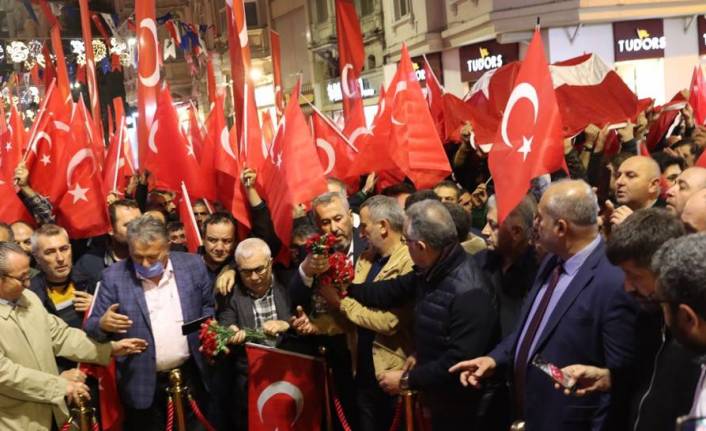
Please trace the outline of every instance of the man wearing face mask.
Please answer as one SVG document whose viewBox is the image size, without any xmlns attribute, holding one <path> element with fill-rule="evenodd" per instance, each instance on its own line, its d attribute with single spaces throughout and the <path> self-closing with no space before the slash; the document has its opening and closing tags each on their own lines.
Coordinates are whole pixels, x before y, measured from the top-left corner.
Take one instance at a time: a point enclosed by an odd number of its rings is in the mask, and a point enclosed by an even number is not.
<svg viewBox="0 0 706 431">
<path fill-rule="evenodd" d="M 679 344 L 667 330 L 659 305 L 655 300 L 656 274 L 650 266 L 653 257 L 664 243 L 672 238 L 684 236 L 685 230 L 678 218 L 664 209 L 651 208 L 637 211 L 613 230 L 606 247 L 607 258 L 615 265 L 620 267 L 625 273 L 624 291 L 636 298 L 640 306 L 636 328 L 637 347 L 636 362 L 633 368 L 633 375 L 629 377 L 634 383 L 630 384 L 628 425 L 622 428 L 637 431 L 644 431 L 672 429 L 677 418 L 688 413 L 691 405 L 693 391 L 698 379 L 699 371 L 695 355 Z M 615 376 L 611 376 L 608 370 L 584 365 L 571 365 L 563 369 L 579 382 L 576 393 L 582 395 L 598 391 L 608 391 Z"/>
<path fill-rule="evenodd" d="M 96 298 L 93 311 L 86 324 L 87 333 L 98 340 L 119 339 L 125 337 L 136 337 L 146 339 L 149 347 L 143 354 L 118 363 L 118 386 L 125 411 L 125 429 L 162 430 L 166 421 L 167 402 L 165 389 L 169 383 L 169 372 L 178 368 L 202 410 L 207 406 L 205 363 L 199 349 L 198 333 L 183 335 L 181 327 L 184 323 L 214 314 L 214 301 L 211 285 L 204 262 L 199 256 L 178 252 L 170 252 L 167 232 L 163 224 L 147 216 L 143 216 L 128 223 L 127 234 L 130 257 L 113 265 L 104 272 L 102 283 Z M 191 426 L 197 422 L 190 413 L 187 417 Z"/>
</svg>

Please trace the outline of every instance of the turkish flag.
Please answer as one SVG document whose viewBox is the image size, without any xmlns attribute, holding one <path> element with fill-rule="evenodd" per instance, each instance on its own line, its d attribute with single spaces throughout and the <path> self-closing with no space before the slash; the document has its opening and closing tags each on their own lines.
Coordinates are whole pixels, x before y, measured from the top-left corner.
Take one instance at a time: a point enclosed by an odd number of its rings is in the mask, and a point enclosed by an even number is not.
<svg viewBox="0 0 706 431">
<path fill-rule="evenodd" d="M 10 117 L 10 122 L 4 129 L 2 143 L 2 171 L 5 177 L 10 180 L 14 177 L 14 171 L 21 160 L 27 144 L 27 139 L 22 118 L 16 109 L 14 104 L 11 104 Z M 4 112 L 3 115 L 3 125 L 5 124 L 4 119 Z"/>
<path fill-rule="evenodd" d="M 0 103 L 0 199 L 3 203 L 0 207 L 0 222 L 11 223 L 20 220 L 33 224 L 34 222 L 33 218 L 17 195 L 13 182 L 14 170 L 22 156 L 22 147 L 13 143 L 12 128 L 7 125 L 5 121 L 5 116 L 4 107 Z M 14 115 L 17 115 L 14 105 L 11 105 Z M 20 131 L 24 134 L 24 128 Z"/>
<path fill-rule="evenodd" d="M 269 154 L 274 137 L 274 126 L 272 118 L 269 110 L 264 110 L 261 115 L 262 133 L 263 139 L 268 150 L 268 154 Z"/>
<path fill-rule="evenodd" d="M 542 43 L 540 32 L 536 30 L 508 100 L 494 144 L 489 156 L 489 166 L 496 188 L 499 222 L 501 223 L 505 218 L 525 196 L 531 179 L 544 174 L 553 172 L 565 166 L 563 150 L 562 124 L 558 106 Z"/>
<path fill-rule="evenodd" d="M 258 172 L 262 169 L 263 164 L 267 160 L 269 149 L 264 139 L 260 128 L 259 117 L 254 95 L 254 89 L 250 80 L 246 78 L 246 86 L 244 90 L 245 96 L 244 118 L 243 120 L 244 128 L 242 131 L 242 139 L 240 147 L 241 155 L 244 165 Z M 258 185 L 262 187 L 262 179 L 258 177 L 257 180 Z"/>
<path fill-rule="evenodd" d="M 200 162 L 204 144 L 205 137 L 204 134 L 204 130 L 198 116 L 198 112 L 195 106 L 191 103 L 188 109 L 189 113 L 189 124 L 188 133 L 186 136 L 190 149 L 195 155 L 196 159 Z"/>
<path fill-rule="evenodd" d="M 155 19 L 155 0 L 141 0 L 135 3 L 135 16 L 137 39 L 138 58 L 137 77 L 138 115 L 137 119 L 138 139 L 139 146 L 138 150 L 139 164 L 143 166 L 143 161 L 147 154 L 149 136 L 156 113 L 160 79 L 160 51 L 158 42 L 157 25 Z"/>
<path fill-rule="evenodd" d="M 687 101 L 681 91 L 676 93 L 674 97 L 667 103 L 663 105 L 655 107 L 654 110 L 656 117 L 651 123 L 646 138 L 646 146 L 650 151 L 654 151 L 663 138 L 668 137 L 671 133 L 679 124 L 682 118 L 680 110 L 686 105 Z"/>
<path fill-rule="evenodd" d="M 76 103 L 76 115 L 80 115 L 80 120 L 85 123 L 82 129 L 85 133 L 85 138 L 94 152 L 100 167 L 104 165 L 105 154 L 106 150 L 103 137 L 102 127 L 97 127 L 97 124 L 91 116 L 87 109 L 82 97 L 80 97 L 78 103 Z"/>
<path fill-rule="evenodd" d="M 85 51 L 86 66 L 85 66 L 91 110 L 91 116 L 94 122 L 94 128 L 102 131 L 102 127 L 99 91 L 98 92 L 95 66 L 94 53 L 91 48 Z M 89 10 L 88 0 L 79 0 L 80 17 L 84 46 L 92 45 L 91 23 L 89 19 L 90 9 Z M 101 145 L 102 143 L 102 133 L 100 137 Z M 102 158 L 102 154 L 99 156 Z"/>
<path fill-rule="evenodd" d="M 44 116 L 38 116 L 36 120 L 37 124 L 29 144 L 29 153 L 26 159 L 26 165 L 30 173 L 29 178 L 29 184 L 35 191 L 48 198 L 52 204 L 56 205 L 67 189 L 66 168 L 63 164 L 63 159 L 74 139 L 69 125 L 74 109 L 71 99 L 63 100 L 58 91 L 52 91 L 46 105 Z"/>
<path fill-rule="evenodd" d="M 689 103 L 693 110 L 695 123 L 698 125 L 704 125 L 706 122 L 706 88 L 704 81 L 703 73 L 700 65 L 696 65 L 694 69 L 690 89 Z"/>
<path fill-rule="evenodd" d="M 84 119 L 75 111 L 71 121 L 69 139 L 65 140 L 64 155 L 59 166 L 62 175 L 55 180 L 65 182 L 65 192 L 56 206 L 57 223 L 66 228 L 70 237 L 75 239 L 86 238 L 102 235 L 111 229 L 104 197 L 104 190 L 98 161 L 86 138 L 88 133 Z"/>
<path fill-rule="evenodd" d="M 350 0 L 335 0 L 336 14 L 336 24 L 341 78 L 340 82 L 342 94 L 342 100 L 345 123 L 344 133 L 351 141 L 355 145 L 358 138 L 367 131 L 362 98 L 362 91 L 359 79 L 365 60 L 365 55 L 361 29 L 354 2 Z"/>
<path fill-rule="evenodd" d="M 108 152 L 103 170 L 103 182 L 106 194 L 110 192 L 124 193 L 128 183 L 129 179 L 135 172 L 133 165 L 130 148 L 130 143 L 125 122 L 125 117 L 123 117 L 118 126 L 117 133 L 111 137 Z"/>
<path fill-rule="evenodd" d="M 292 211 L 295 205 L 302 203 L 307 204 L 315 197 L 327 191 L 327 186 L 323 172 L 309 128 L 299 105 L 299 97 L 300 81 L 294 87 L 284 115 L 272 145 L 272 155 L 263 168 L 265 199 L 270 210 L 277 235 L 286 248 L 291 243 L 292 217 Z"/>
<path fill-rule="evenodd" d="M 273 430 L 288 431 L 320 431 L 322 412 L 325 401 L 324 397 L 325 371 L 323 361 L 312 357 L 248 343 L 246 347 L 248 362 L 248 415 L 249 431 L 269 431 Z"/>
<path fill-rule="evenodd" d="M 350 164 L 358 151 L 332 122 L 316 109 L 315 109 L 311 116 L 314 137 L 320 162 L 326 176 L 331 176 L 340 179 L 345 179 Z M 358 178 L 353 176 L 357 183 Z"/>
<path fill-rule="evenodd" d="M 440 137 L 445 141 L 444 112 L 444 101 L 441 99 L 445 92 L 443 88 L 440 84 L 433 70 L 424 55 L 424 64 L 423 66 L 425 74 L 426 90 L 426 97 L 432 117 Z"/>
<path fill-rule="evenodd" d="M 250 52 L 248 42 L 247 22 L 246 24 L 243 0 L 233 0 L 226 2 L 226 15 L 228 38 L 228 42 L 231 65 L 231 75 L 233 82 L 232 86 L 234 99 L 235 123 L 238 131 L 243 129 L 243 120 L 244 102 L 246 95 L 243 91 L 246 80 L 250 67 Z"/>
<path fill-rule="evenodd" d="M 281 66 L 281 57 L 280 38 L 279 33 L 273 30 L 270 30 L 270 46 L 272 58 L 273 77 L 275 97 L 275 107 L 278 121 L 280 119 L 284 111 L 285 107 L 283 93 L 283 88 Z"/>
<path fill-rule="evenodd" d="M 165 85 L 161 90 L 159 94 L 157 111 L 148 138 L 148 149 L 143 160 L 143 166 L 150 171 L 156 180 L 156 187 L 176 191 L 180 190 L 180 185 L 183 181 L 194 197 L 206 197 L 207 191 L 202 176 L 201 170 L 194 153 L 190 151 L 188 143 L 180 130 L 178 118 L 170 93 L 169 88 Z"/>
<path fill-rule="evenodd" d="M 196 253 L 198 249 L 202 244 L 202 240 L 196 220 L 193 212 L 192 203 L 187 189 L 182 182 L 181 189 L 181 197 L 179 203 L 179 215 L 184 227 L 188 251 L 192 253 Z"/>
</svg>

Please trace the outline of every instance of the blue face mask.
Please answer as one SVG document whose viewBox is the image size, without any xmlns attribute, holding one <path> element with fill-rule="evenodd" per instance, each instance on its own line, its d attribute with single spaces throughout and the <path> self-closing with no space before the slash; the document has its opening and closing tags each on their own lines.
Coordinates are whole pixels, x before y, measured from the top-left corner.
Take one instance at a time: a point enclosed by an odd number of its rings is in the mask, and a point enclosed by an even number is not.
<svg viewBox="0 0 706 431">
<path fill-rule="evenodd" d="M 158 277 L 162 275 L 164 271 L 164 267 L 161 261 L 157 261 L 152 266 L 146 267 L 134 261 L 135 272 L 141 277 L 149 279 Z"/>
</svg>

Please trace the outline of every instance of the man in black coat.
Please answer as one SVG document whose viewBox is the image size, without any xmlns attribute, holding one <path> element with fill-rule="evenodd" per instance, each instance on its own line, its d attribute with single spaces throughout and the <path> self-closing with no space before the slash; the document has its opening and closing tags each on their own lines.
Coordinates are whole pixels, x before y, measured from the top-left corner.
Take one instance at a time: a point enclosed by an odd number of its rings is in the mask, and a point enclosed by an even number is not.
<svg viewBox="0 0 706 431">
<path fill-rule="evenodd" d="M 415 301 L 415 323 L 416 365 L 407 371 L 389 371 L 378 376 L 379 383 L 386 392 L 393 394 L 406 387 L 421 391 L 431 411 L 434 430 L 468 429 L 487 429 L 479 407 L 484 396 L 484 390 L 472 391 L 464 390 L 458 381 L 447 371 L 451 365 L 470 355 L 485 354 L 499 339 L 498 317 L 492 288 L 471 256 L 467 255 L 458 243 L 453 221 L 447 209 L 439 201 L 425 200 L 408 208 L 404 230 L 405 240 L 415 266 L 415 272 L 388 281 L 351 285 L 347 293 L 365 305 L 382 309 L 396 307 L 410 301 Z"/>
<path fill-rule="evenodd" d="M 239 430 L 247 431 L 248 427 L 248 416 L 247 387 L 248 366 L 246 354 L 242 345 L 245 340 L 245 329 L 262 331 L 270 337 L 262 343 L 280 347 L 282 339 L 276 336 L 289 330 L 290 304 L 285 285 L 273 275 L 271 251 L 263 240 L 256 238 L 249 238 L 239 243 L 235 251 L 235 261 L 238 275 L 237 286 L 229 293 L 224 308 L 218 311 L 218 320 L 221 325 L 230 327 L 237 334 L 229 341 L 236 345 L 228 356 L 215 365 L 212 387 L 214 392 L 213 401 L 217 410 L 214 416 L 218 418 L 218 429 Z"/>
</svg>

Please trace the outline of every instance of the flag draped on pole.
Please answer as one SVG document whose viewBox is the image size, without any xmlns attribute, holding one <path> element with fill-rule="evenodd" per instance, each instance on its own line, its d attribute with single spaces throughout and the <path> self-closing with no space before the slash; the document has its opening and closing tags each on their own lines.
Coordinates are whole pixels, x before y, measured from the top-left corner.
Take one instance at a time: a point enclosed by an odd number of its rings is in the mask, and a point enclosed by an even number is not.
<svg viewBox="0 0 706 431">
<path fill-rule="evenodd" d="M 157 108 L 157 101 L 160 79 L 160 71 L 159 50 L 155 17 L 155 0 L 141 0 L 135 3 L 135 8 L 138 56 L 137 80 L 138 108 L 137 126 L 138 132 L 138 155 L 140 167 L 146 154 L 150 132 Z"/>
<path fill-rule="evenodd" d="M 284 105 L 283 88 L 281 66 L 281 46 L 279 33 L 273 30 L 270 30 L 270 46 L 271 50 L 275 99 L 275 107 L 277 114 L 277 120 L 280 119 L 284 111 Z"/>
<path fill-rule="evenodd" d="M 3 203 L 0 206 L 0 222 L 11 223 L 18 220 L 22 220 L 33 224 L 33 219 L 16 193 L 13 180 L 15 169 L 22 157 L 24 138 L 20 138 L 17 142 L 13 137 L 13 131 L 19 127 L 17 134 L 24 136 L 24 130 L 22 127 L 21 120 L 13 104 L 11 104 L 11 123 L 6 125 L 5 114 L 2 104 L 0 104 L 0 201 Z"/>
<path fill-rule="evenodd" d="M 280 240 L 287 248 L 291 242 L 292 218 L 293 207 L 301 203 L 307 203 L 320 194 L 327 191 L 326 183 L 322 168 L 318 159 L 310 130 L 299 105 L 299 97 L 300 81 L 293 89 L 281 123 L 273 142 L 272 149 L 272 157 L 263 165 L 262 174 L 266 193 L 265 197 L 269 207 L 276 233 Z"/>
<path fill-rule="evenodd" d="M 313 357 L 253 344 L 246 344 L 246 351 L 248 362 L 248 419 L 250 431 L 268 431 L 273 429 L 299 431 L 317 431 L 321 429 L 322 406 L 328 401 L 324 399 L 325 372 L 323 362 Z"/>
<path fill-rule="evenodd" d="M 93 49 L 85 49 L 86 69 L 86 73 L 92 118 L 95 124 L 94 129 L 101 131 L 100 135 L 93 138 L 99 140 L 102 145 L 103 140 L 102 133 L 102 118 L 99 100 L 99 95 L 96 78 L 94 54 Z M 85 47 L 92 47 L 91 23 L 89 19 L 89 12 L 88 0 L 79 0 L 80 15 L 83 39 Z"/>
<path fill-rule="evenodd" d="M 187 189 L 183 181 L 181 184 L 181 197 L 179 207 L 179 215 L 184 227 L 185 234 L 187 242 L 187 248 L 189 252 L 196 253 L 198 249 L 202 244 L 202 240 L 196 220 L 193 212 L 192 203 Z"/>
<path fill-rule="evenodd" d="M 322 113 L 312 105 L 314 110 L 311 116 L 314 137 L 318 155 L 325 175 L 341 179 L 345 178 L 350 165 L 356 154 L 357 150 L 334 124 Z M 355 176 L 355 183 L 359 179 Z"/>
<path fill-rule="evenodd" d="M 247 23 L 246 24 L 243 0 L 230 0 L 226 2 L 226 16 L 228 35 L 228 41 L 231 66 L 231 77 L 233 81 L 232 89 L 234 101 L 235 123 L 237 126 L 237 130 L 242 131 L 243 125 L 242 126 L 245 94 L 244 90 L 250 67 L 250 53 L 248 43 Z"/>
<path fill-rule="evenodd" d="M 344 133 L 355 146 L 357 139 L 367 134 L 367 130 L 363 107 L 362 94 L 359 80 L 365 61 L 364 45 L 359 22 L 354 2 L 350 0 L 335 0 L 337 33 L 339 57 L 339 65 L 341 77 L 342 102 L 345 121 Z"/>
<path fill-rule="evenodd" d="M 527 56 L 519 70 L 502 117 L 501 124 L 489 157 L 489 168 L 495 183 L 498 207 L 498 218 L 501 223 L 505 218 L 525 196 L 532 178 L 555 171 L 564 166 L 562 130 L 561 118 L 541 38 L 540 32 L 536 30 L 527 52 Z"/>
<path fill-rule="evenodd" d="M 423 67 L 426 79 L 426 96 L 430 111 L 438 133 L 443 140 L 445 136 L 444 121 L 444 104 L 442 98 L 445 92 L 438 80 L 433 70 L 427 60 L 426 56 L 424 56 L 424 63 Z"/>
<path fill-rule="evenodd" d="M 706 124 L 706 87 L 702 70 L 700 64 L 694 67 L 690 89 L 689 103 L 693 110 L 694 120 L 697 125 L 702 125 Z"/>
</svg>

